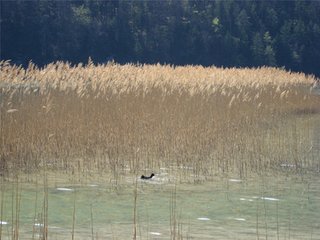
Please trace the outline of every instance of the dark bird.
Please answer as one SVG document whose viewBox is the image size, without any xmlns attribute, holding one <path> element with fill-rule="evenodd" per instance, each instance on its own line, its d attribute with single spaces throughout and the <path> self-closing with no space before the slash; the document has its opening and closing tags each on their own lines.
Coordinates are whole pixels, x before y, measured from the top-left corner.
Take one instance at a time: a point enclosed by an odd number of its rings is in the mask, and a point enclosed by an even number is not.
<svg viewBox="0 0 320 240">
<path fill-rule="evenodd" d="M 142 179 L 146 180 L 150 179 L 154 176 L 156 175 L 153 173 L 149 176 L 150 177 L 142 175 L 141 178 Z"/>
</svg>

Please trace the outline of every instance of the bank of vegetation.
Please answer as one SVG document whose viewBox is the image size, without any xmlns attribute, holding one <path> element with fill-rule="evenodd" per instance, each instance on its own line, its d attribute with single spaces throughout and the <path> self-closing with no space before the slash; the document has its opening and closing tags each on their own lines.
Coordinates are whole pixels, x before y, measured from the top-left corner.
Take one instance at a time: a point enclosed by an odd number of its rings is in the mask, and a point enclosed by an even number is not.
<svg viewBox="0 0 320 240">
<path fill-rule="evenodd" d="M 177 67 L 168 65 L 122 65 L 111 63 L 104 65 L 95 65 L 90 61 L 85 65 L 72 66 L 63 62 L 52 63 L 40 69 L 31 63 L 27 69 L 20 68 L 2 60 L 1 65 L 1 107 L 0 136 L 1 174 L 12 173 L 18 169 L 25 172 L 32 172 L 41 169 L 55 169 L 66 173 L 107 172 L 119 176 L 129 172 L 137 174 L 147 170 L 158 171 L 162 168 L 181 169 L 180 174 L 209 177 L 219 173 L 235 172 L 243 176 L 251 172 L 262 172 L 268 169 L 277 169 L 288 166 L 293 169 L 319 169 L 319 164 L 310 148 L 312 144 L 312 119 L 307 117 L 301 125 L 296 115 L 309 116 L 319 113 L 319 96 L 310 94 L 310 88 L 316 80 L 313 76 L 267 67 L 252 69 L 223 68 L 194 66 Z"/>
</svg>

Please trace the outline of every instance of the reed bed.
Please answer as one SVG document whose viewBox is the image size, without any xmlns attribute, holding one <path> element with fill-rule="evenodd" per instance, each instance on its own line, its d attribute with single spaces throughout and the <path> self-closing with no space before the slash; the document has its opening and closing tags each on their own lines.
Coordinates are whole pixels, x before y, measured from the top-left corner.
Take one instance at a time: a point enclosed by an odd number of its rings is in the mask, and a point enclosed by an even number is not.
<svg viewBox="0 0 320 240">
<path fill-rule="evenodd" d="M 56 62 L 40 68 L 31 63 L 26 70 L 7 61 L 0 62 L 1 73 L 0 88 L 0 139 L 0 172 L 3 176 L 17 171 L 34 172 L 42 169 L 57 170 L 68 173 L 89 174 L 93 172 L 109 172 L 116 178 L 128 172 L 135 174 L 150 170 L 156 171 L 162 168 L 179 169 L 182 176 L 192 174 L 195 178 L 206 177 L 221 173 L 236 172 L 242 176 L 252 172 L 262 172 L 268 169 L 277 169 L 284 163 L 297 169 L 319 169 L 319 163 L 309 150 L 312 145 L 307 133 L 312 131 L 305 123 L 306 129 L 301 129 L 295 119 L 297 115 L 313 115 L 320 112 L 319 96 L 310 94 L 310 87 L 319 80 L 310 75 L 289 72 L 282 69 L 264 67 L 253 69 L 222 68 L 197 66 L 143 65 L 109 63 L 102 65 L 95 65 L 89 60 L 88 64 L 74 66 L 64 62 Z"/>
</svg>

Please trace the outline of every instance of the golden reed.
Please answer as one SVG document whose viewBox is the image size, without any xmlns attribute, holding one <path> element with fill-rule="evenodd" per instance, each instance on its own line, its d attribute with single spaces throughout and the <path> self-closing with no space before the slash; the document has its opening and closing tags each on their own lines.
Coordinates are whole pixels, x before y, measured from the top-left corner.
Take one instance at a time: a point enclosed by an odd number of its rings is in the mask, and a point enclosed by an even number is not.
<svg viewBox="0 0 320 240">
<path fill-rule="evenodd" d="M 116 176 L 125 171 L 135 172 L 150 169 L 158 170 L 162 167 L 174 167 L 197 176 L 209 176 L 219 172 L 236 171 L 243 175 L 250 171 L 261 171 L 279 166 L 284 159 L 299 166 L 305 165 L 311 168 L 315 162 L 303 162 L 309 142 L 305 138 L 305 145 L 288 140 L 293 128 L 285 122 L 292 115 L 299 113 L 319 113 L 319 96 L 310 94 L 310 88 L 317 80 L 314 76 L 290 72 L 280 69 L 265 67 L 252 69 L 248 68 L 225 68 L 194 66 L 144 65 L 110 63 L 102 65 L 94 65 L 90 59 L 88 64 L 74 66 L 64 62 L 56 62 L 40 68 L 31 63 L 26 70 L 7 61 L 0 62 L 0 102 L 1 106 L 0 131 L 0 174 L 7 174 L 18 170 L 30 172 L 45 168 L 81 173 L 90 171 L 109 172 Z M 296 131 L 298 140 L 304 140 L 305 135 Z M 297 157 L 293 158 L 289 153 L 295 150 Z"/>
</svg>

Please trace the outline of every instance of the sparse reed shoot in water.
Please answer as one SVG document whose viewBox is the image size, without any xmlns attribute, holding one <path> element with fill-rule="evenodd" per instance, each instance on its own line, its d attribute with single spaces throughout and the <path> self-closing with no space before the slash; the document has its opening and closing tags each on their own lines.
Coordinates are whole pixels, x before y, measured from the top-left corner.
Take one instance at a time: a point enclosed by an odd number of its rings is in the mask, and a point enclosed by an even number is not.
<svg viewBox="0 0 320 240">
<path fill-rule="evenodd" d="M 316 163 L 305 158 L 309 144 L 296 130 L 296 135 L 300 142 L 288 140 L 295 123 L 286 121 L 291 114 L 319 112 L 319 96 L 310 94 L 310 86 L 316 81 L 314 77 L 273 68 L 243 69 L 193 66 L 177 67 L 166 65 L 120 65 L 113 63 L 102 65 L 95 65 L 91 62 L 84 66 L 80 64 L 76 66 L 61 62 L 50 64 L 40 69 L 31 63 L 27 69 L 11 65 L 7 62 L 2 61 L 0 86 L 1 121 L 0 170 L 1 174 L 9 174 L 17 169 L 28 172 L 44 168 L 55 169 L 83 176 L 93 171 L 113 173 L 115 178 L 120 178 L 122 172 L 129 170 L 136 174 L 145 169 L 151 169 L 155 171 L 161 167 L 175 167 L 196 177 L 208 177 L 218 172 L 236 171 L 242 176 L 251 171 L 258 172 L 270 168 L 278 168 L 281 163 L 294 164 L 297 168 L 304 167 L 312 169 Z M 290 156 L 294 150 L 296 157 Z"/>
</svg>

